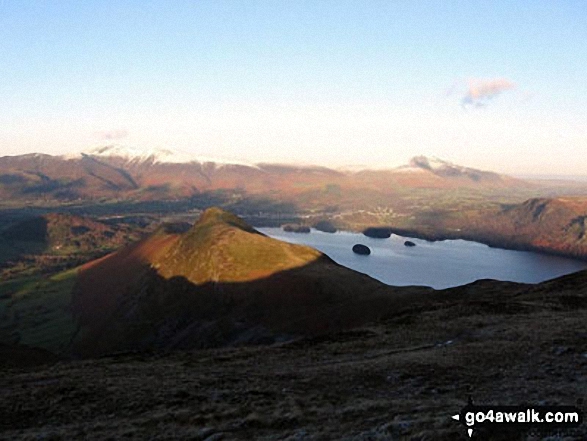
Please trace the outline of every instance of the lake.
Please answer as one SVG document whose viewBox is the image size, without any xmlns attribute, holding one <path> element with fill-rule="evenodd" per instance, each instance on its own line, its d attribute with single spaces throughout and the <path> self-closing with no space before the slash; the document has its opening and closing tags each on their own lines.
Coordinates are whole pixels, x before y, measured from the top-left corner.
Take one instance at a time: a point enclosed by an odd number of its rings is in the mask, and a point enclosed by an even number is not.
<svg viewBox="0 0 587 441">
<path fill-rule="evenodd" d="M 335 233 L 325 233 L 313 229 L 310 234 L 285 232 L 280 228 L 257 228 L 264 234 L 288 242 L 309 245 L 323 252 L 340 264 L 366 274 L 387 284 L 399 286 L 412 285 L 423 285 L 441 289 L 465 284 L 481 279 L 490 279 L 528 283 L 536 283 L 581 270 L 587 269 L 587 262 L 566 258 L 524 251 L 517 251 L 494 248 L 475 242 L 460 240 L 450 240 L 434 242 L 409 238 L 417 246 L 408 248 L 403 244 L 408 238 L 393 235 L 387 239 L 370 238 L 358 233 L 340 231 Z M 352 253 L 352 246 L 358 243 L 366 245 L 372 250 L 368 257 Z"/>
</svg>

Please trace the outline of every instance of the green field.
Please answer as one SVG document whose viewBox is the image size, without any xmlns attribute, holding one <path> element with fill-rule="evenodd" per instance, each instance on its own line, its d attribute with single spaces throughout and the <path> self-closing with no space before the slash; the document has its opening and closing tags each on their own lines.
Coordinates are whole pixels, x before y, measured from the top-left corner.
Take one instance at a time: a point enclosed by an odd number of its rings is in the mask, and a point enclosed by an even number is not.
<svg viewBox="0 0 587 441">
<path fill-rule="evenodd" d="M 71 315 L 70 309 L 72 290 L 75 283 L 77 270 L 72 269 L 47 278 L 40 276 L 35 276 L 0 282 L 0 342 L 8 344 L 17 343 L 43 348 L 56 353 L 63 351 L 70 341 L 76 330 L 75 323 Z"/>
</svg>

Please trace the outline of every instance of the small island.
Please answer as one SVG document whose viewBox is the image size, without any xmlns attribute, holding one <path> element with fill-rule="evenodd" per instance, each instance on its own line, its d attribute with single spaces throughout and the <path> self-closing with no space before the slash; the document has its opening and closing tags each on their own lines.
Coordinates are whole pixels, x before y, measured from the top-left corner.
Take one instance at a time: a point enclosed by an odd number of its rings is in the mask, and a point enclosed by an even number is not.
<svg viewBox="0 0 587 441">
<path fill-rule="evenodd" d="M 363 232 L 364 235 L 371 238 L 386 239 L 390 237 L 392 233 L 390 228 L 382 227 L 368 227 L 370 228 L 366 228 Z"/>
<path fill-rule="evenodd" d="M 370 255 L 371 251 L 369 247 L 365 245 L 361 244 L 356 244 L 352 247 L 352 251 L 357 254 L 362 255 Z"/>
<path fill-rule="evenodd" d="M 313 225 L 316 230 L 328 233 L 336 233 L 337 229 L 331 222 L 326 220 L 322 220 Z"/>
<path fill-rule="evenodd" d="M 310 227 L 304 225 L 296 224 L 286 224 L 282 226 L 283 231 L 287 232 L 302 233 L 310 233 L 311 231 Z"/>
</svg>

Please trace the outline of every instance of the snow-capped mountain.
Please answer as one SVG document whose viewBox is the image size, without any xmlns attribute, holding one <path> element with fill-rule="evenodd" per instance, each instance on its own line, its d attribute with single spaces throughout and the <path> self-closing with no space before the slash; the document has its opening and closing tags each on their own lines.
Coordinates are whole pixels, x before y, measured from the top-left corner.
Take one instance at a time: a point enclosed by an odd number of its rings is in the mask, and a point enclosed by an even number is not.
<svg viewBox="0 0 587 441">
<path fill-rule="evenodd" d="M 464 170 L 468 168 L 460 166 L 436 157 L 429 157 L 422 155 L 416 157 L 411 158 L 407 165 L 404 165 L 397 168 L 398 170 L 407 171 L 422 171 L 420 170 L 438 171 L 449 168 L 455 168 Z"/>
<path fill-rule="evenodd" d="M 197 156 L 190 153 L 168 148 L 141 148 L 130 146 L 113 145 L 95 147 L 74 155 L 65 156 L 66 159 L 79 159 L 84 156 L 99 158 L 116 158 L 135 165 L 144 163 L 157 164 L 187 164 L 194 163 L 205 164 L 212 163 L 218 166 L 232 165 L 253 166 L 255 165 L 249 162 L 217 157 Z"/>
<path fill-rule="evenodd" d="M 502 178 L 499 174 L 492 172 L 484 171 L 459 165 L 434 157 L 427 157 L 422 155 L 414 157 L 410 160 L 408 165 L 403 166 L 396 169 L 397 171 L 406 172 L 428 172 L 440 177 L 451 178 L 458 178 L 460 177 L 469 179 L 473 181 L 490 180 L 501 180 Z"/>
<path fill-rule="evenodd" d="M 314 166 L 271 164 L 252 164 L 240 161 L 201 157 L 168 149 L 141 149 L 117 145 L 111 145 L 93 148 L 77 155 L 58 156 L 35 154 L 0 157 L 0 198 L 27 198 L 37 195 L 59 199 L 109 198 L 176 199 L 214 190 L 236 190 L 258 195 L 278 195 L 283 198 L 294 198 L 301 194 L 311 194 L 330 199 L 332 195 L 361 194 L 365 191 L 387 193 L 399 188 L 457 188 L 462 187 L 479 188 L 484 187 L 501 188 L 524 185 L 521 181 L 494 173 L 460 166 L 436 158 L 414 157 L 407 166 L 393 169 L 369 169 L 345 170 Z"/>
<path fill-rule="evenodd" d="M 93 148 L 82 153 L 84 155 L 98 157 L 118 157 L 130 162 L 174 163 L 187 163 L 194 162 L 197 160 L 192 155 L 182 152 L 169 149 L 157 148 L 140 148 L 117 145 L 110 145 Z"/>
</svg>

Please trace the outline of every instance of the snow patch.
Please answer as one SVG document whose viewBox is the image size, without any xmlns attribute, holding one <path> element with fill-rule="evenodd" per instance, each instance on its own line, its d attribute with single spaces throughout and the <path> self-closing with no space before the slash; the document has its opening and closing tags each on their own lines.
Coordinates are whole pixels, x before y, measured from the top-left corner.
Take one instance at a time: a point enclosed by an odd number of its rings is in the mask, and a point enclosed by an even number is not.
<svg viewBox="0 0 587 441">
<path fill-rule="evenodd" d="M 196 156 L 186 152 L 164 148 L 140 148 L 128 146 L 116 145 L 108 145 L 93 148 L 80 153 L 64 155 L 62 158 L 67 159 L 79 159 L 84 156 L 89 156 L 101 158 L 120 158 L 130 163 L 142 163 L 147 162 L 155 164 L 182 164 L 201 163 L 199 164 L 211 163 L 217 168 L 237 165 L 255 167 L 255 165 L 244 161 L 232 160 L 215 157 Z"/>
<path fill-rule="evenodd" d="M 107 146 L 97 147 L 83 153 L 89 156 L 104 157 L 116 157 L 121 158 L 129 162 L 142 162 L 165 163 L 186 163 L 195 162 L 195 158 L 186 153 L 167 149 L 153 148 L 140 148 L 116 145 L 111 145 Z"/>
<path fill-rule="evenodd" d="M 403 173 L 423 173 L 427 170 L 421 167 L 415 167 L 408 165 L 404 165 L 393 170 L 394 172 Z"/>
</svg>

